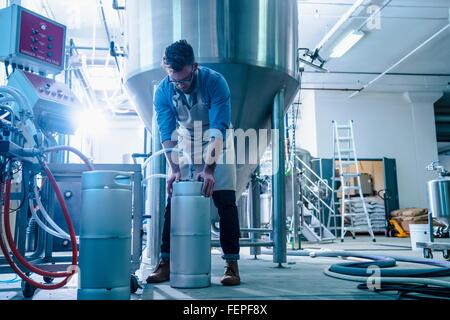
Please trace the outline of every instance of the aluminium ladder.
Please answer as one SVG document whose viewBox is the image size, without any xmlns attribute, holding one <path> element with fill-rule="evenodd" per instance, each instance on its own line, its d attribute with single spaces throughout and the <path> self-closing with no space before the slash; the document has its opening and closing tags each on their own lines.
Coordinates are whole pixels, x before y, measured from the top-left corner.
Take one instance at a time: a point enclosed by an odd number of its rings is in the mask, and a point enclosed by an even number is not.
<svg viewBox="0 0 450 320">
<path fill-rule="evenodd" d="M 357 231 L 366 231 L 370 234 L 372 241 L 376 241 L 367 208 L 362 191 L 354 138 L 353 120 L 349 120 L 348 124 L 344 125 L 340 125 L 333 119 L 333 143 L 334 147 L 333 162 L 332 186 L 334 190 L 332 198 L 332 207 L 334 208 L 335 202 L 334 198 L 337 197 L 337 193 L 341 191 L 340 206 L 341 232 L 341 242 L 343 242 L 345 235 L 350 231 L 354 240 Z M 367 225 L 355 226 L 355 219 L 365 219 Z M 356 204 L 363 208 L 362 213 L 352 211 Z M 341 183 L 340 190 L 336 188 L 337 178 Z M 351 198 L 352 190 L 356 193 L 357 197 Z M 334 218 L 340 210 L 335 210 Z M 336 218 L 335 221 L 335 230 L 337 229 Z M 337 169 L 340 171 L 337 177 Z M 352 167 L 354 170 L 350 171 Z"/>
</svg>

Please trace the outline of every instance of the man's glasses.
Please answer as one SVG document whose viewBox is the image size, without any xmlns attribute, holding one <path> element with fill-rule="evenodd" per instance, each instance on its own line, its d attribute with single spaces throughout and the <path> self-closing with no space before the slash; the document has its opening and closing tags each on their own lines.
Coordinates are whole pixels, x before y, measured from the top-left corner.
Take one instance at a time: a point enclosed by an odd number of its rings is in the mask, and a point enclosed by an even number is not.
<svg viewBox="0 0 450 320">
<path fill-rule="evenodd" d="M 191 73 L 187 78 L 179 80 L 173 80 L 169 75 L 169 82 L 174 84 L 175 85 L 181 85 L 186 83 L 190 83 L 193 79 L 195 72 L 194 68 L 191 72 Z"/>
</svg>

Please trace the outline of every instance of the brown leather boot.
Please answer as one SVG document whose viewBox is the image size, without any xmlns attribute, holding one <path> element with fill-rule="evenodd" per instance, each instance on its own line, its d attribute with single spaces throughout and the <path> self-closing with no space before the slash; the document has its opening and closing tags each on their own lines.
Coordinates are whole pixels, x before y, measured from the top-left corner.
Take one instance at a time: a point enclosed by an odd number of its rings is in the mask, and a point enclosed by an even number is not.
<svg viewBox="0 0 450 320">
<path fill-rule="evenodd" d="M 221 280 L 221 283 L 226 286 L 240 285 L 240 280 L 238 264 L 237 261 L 227 261 L 227 265 L 225 267 L 225 272 Z"/>
<path fill-rule="evenodd" d="M 168 281 L 170 278 L 170 262 L 168 261 L 161 260 L 158 265 L 154 272 L 149 275 L 146 280 L 147 283 L 156 283 Z"/>
</svg>

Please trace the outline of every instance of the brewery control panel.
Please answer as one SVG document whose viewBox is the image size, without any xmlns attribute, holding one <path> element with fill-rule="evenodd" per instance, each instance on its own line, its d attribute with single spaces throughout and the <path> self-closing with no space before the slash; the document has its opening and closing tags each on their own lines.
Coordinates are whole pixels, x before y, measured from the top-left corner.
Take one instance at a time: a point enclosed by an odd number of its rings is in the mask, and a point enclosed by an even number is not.
<svg viewBox="0 0 450 320">
<path fill-rule="evenodd" d="M 64 62 L 66 31 L 65 26 L 47 18 L 37 14 L 17 5 L 13 5 L 0 11 L 0 60 L 24 70 L 36 73 L 45 74 L 56 74 L 60 72 L 64 69 Z"/>
</svg>

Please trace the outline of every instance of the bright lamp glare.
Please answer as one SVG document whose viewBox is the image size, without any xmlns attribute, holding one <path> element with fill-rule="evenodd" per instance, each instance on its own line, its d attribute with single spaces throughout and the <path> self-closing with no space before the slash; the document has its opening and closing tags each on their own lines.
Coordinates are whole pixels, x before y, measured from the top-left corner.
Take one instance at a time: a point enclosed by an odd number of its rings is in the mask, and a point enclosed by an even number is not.
<svg viewBox="0 0 450 320">
<path fill-rule="evenodd" d="M 79 113 L 77 117 L 78 131 L 82 133 L 89 134 L 100 134 L 106 131 L 107 123 L 104 114 L 98 109 L 90 109 L 83 112 Z"/>
<path fill-rule="evenodd" d="M 357 43 L 364 35 L 365 34 L 361 31 L 352 31 L 337 44 L 334 48 L 330 56 L 332 58 L 337 58 L 341 57 Z"/>
</svg>

